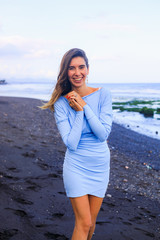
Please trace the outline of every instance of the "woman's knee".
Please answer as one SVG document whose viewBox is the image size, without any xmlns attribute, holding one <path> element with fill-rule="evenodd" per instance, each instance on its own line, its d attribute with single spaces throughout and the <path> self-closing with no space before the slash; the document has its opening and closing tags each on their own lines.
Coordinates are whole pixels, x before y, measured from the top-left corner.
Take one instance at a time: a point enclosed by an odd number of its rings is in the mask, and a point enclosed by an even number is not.
<svg viewBox="0 0 160 240">
<path fill-rule="evenodd" d="M 92 223 L 91 219 L 89 218 L 85 218 L 87 219 L 82 219 L 78 221 L 76 221 L 76 224 L 77 228 L 78 228 L 84 231 L 85 232 L 89 232 L 89 231 L 93 224 Z"/>
</svg>

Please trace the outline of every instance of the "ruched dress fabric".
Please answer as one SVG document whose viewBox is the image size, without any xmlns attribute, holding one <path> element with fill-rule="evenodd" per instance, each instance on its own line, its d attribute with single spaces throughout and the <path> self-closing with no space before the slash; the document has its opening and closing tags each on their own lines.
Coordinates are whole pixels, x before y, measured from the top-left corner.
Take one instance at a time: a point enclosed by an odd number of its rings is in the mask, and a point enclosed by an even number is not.
<svg viewBox="0 0 160 240">
<path fill-rule="evenodd" d="M 110 152 L 106 141 L 110 133 L 112 124 L 112 101 L 110 92 L 105 88 L 100 88 L 92 93 L 83 97 L 82 97 L 87 104 L 84 106 L 83 111 L 76 111 L 69 106 L 68 101 L 63 95 L 54 103 L 54 114 L 57 126 L 63 141 L 67 148 L 63 165 L 63 178 L 65 190 L 68 197 L 79 197 L 88 194 L 103 198 L 104 197 L 108 186 L 110 169 Z"/>
</svg>

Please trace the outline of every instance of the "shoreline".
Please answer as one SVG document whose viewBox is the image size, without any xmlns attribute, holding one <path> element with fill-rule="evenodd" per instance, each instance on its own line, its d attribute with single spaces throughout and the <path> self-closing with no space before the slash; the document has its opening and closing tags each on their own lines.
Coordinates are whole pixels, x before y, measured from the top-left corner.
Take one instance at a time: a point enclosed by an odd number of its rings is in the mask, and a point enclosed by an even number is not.
<svg viewBox="0 0 160 240">
<path fill-rule="evenodd" d="M 1 213 L 0 220 L 0 239 L 27 240 L 70 239 L 73 228 L 74 218 L 71 206 L 69 200 L 65 194 L 62 177 L 62 169 L 65 149 L 55 124 L 53 113 L 48 110 L 41 110 L 37 106 L 41 105 L 42 101 L 37 99 L 14 97 L 0 97 L 0 106 L 1 110 L 0 125 L 0 142 L 1 146 L 0 153 L 0 209 Z M 108 140 L 108 144 L 111 152 L 111 166 L 110 183 L 99 214 L 97 220 L 97 224 L 94 239 L 115 240 L 153 239 L 158 240 L 160 236 L 160 217 L 159 213 L 160 205 L 160 172 L 155 168 L 159 168 L 160 146 L 160 141 L 137 133 L 114 123 L 111 134 Z"/>
<path fill-rule="evenodd" d="M 134 107 L 147 107 L 148 109 L 149 105 L 144 103 L 143 106 L 139 103 L 146 102 L 151 103 L 151 108 L 153 107 L 152 104 L 153 102 L 158 101 L 156 107 L 158 111 L 159 107 L 158 103 L 160 100 L 159 96 L 160 86 L 159 84 L 155 86 L 150 83 L 134 83 L 136 84 L 131 83 L 123 85 L 118 83 L 114 84 L 106 83 L 90 83 L 89 85 L 93 87 L 104 87 L 110 90 L 112 94 L 113 108 L 116 106 L 127 107 L 128 105 L 120 105 L 127 101 L 131 108 L 134 102 L 135 106 Z M 154 117 L 147 118 L 142 116 L 143 114 L 136 112 L 121 111 L 117 112 L 114 109 L 114 121 L 124 127 L 132 130 L 147 136 L 160 140 L 159 119 L 159 113 L 154 113 Z M 8 87 L 5 91 L 5 87 L 0 91 L 2 96 L 9 95 L 8 93 L 16 97 L 18 96 L 20 97 L 33 98 L 46 101 L 49 100 L 52 93 L 54 84 L 51 82 L 45 82 L 33 81 L 30 85 L 30 89 L 28 89 L 28 80 L 23 82 L 19 81 L 20 82 L 12 82 L 13 86 L 15 83 L 19 85 Z M 115 105 L 117 101 L 119 105 Z M 128 121 L 130 123 L 128 126 Z"/>
<path fill-rule="evenodd" d="M 135 132 L 141 135 L 148 137 L 152 139 L 156 139 L 156 140 L 160 141 L 160 140 L 159 136 L 158 138 L 157 135 L 153 136 L 150 134 L 146 134 L 142 132 L 138 132 L 138 130 L 143 131 L 140 129 L 135 129 L 140 127 L 138 126 L 132 128 L 132 123 L 131 126 L 129 124 L 121 122 L 116 122 L 116 120 L 113 120 L 113 124 L 114 123 L 130 131 Z M 0 94 L 0 98 L 14 98 L 27 99 L 31 99 L 38 100 L 42 102 L 46 102 L 47 100 L 42 99 L 33 97 L 25 96 L 27 97 L 19 96 L 1 96 Z M 158 101 L 160 101 L 159 99 Z M 114 103 L 113 104 L 114 106 Z M 157 131 L 158 133 L 158 130 Z"/>
</svg>

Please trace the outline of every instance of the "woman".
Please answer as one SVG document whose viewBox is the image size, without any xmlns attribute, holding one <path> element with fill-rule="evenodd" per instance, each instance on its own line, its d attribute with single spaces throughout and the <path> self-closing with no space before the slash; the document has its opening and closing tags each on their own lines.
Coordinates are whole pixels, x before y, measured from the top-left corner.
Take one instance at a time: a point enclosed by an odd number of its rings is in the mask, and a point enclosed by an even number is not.
<svg viewBox="0 0 160 240">
<path fill-rule="evenodd" d="M 67 52 L 62 59 L 56 85 L 52 95 L 51 100 L 42 108 L 49 108 L 53 110 L 57 126 L 67 149 L 65 156 L 63 167 L 63 177 L 66 193 L 71 202 L 75 216 L 75 225 L 72 237 L 72 240 L 90 240 L 94 232 L 95 228 L 96 219 L 99 211 L 109 182 L 110 160 L 110 154 L 106 140 L 108 137 L 111 130 L 112 120 L 112 106 L 110 93 L 104 88 L 93 88 L 86 85 L 86 80 L 89 73 L 89 69 L 88 60 L 83 50 L 75 48 Z"/>
</svg>

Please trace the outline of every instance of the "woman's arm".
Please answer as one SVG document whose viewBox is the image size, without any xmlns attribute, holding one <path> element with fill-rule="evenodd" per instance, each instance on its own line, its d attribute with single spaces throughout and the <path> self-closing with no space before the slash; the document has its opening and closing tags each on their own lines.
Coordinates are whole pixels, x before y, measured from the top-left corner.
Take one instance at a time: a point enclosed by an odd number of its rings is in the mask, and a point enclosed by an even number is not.
<svg viewBox="0 0 160 240">
<path fill-rule="evenodd" d="M 54 108 L 55 110 L 54 115 L 56 122 L 57 126 L 61 136 L 64 143 L 68 149 L 73 151 L 76 150 L 79 143 L 82 131 L 83 121 L 84 115 L 84 111 L 76 111 L 76 115 L 75 120 L 72 126 L 70 126 L 70 125 L 67 114 L 66 113 L 62 106 L 59 102 L 57 102 L 54 104 Z"/>
<path fill-rule="evenodd" d="M 109 91 L 105 92 L 105 97 L 103 101 L 101 106 L 99 118 L 98 118 L 89 106 L 88 104 L 83 107 L 84 111 L 84 113 L 93 132 L 97 138 L 99 138 L 100 141 L 105 141 L 108 137 L 110 133 L 112 124 L 112 104 L 111 95 Z"/>
</svg>

